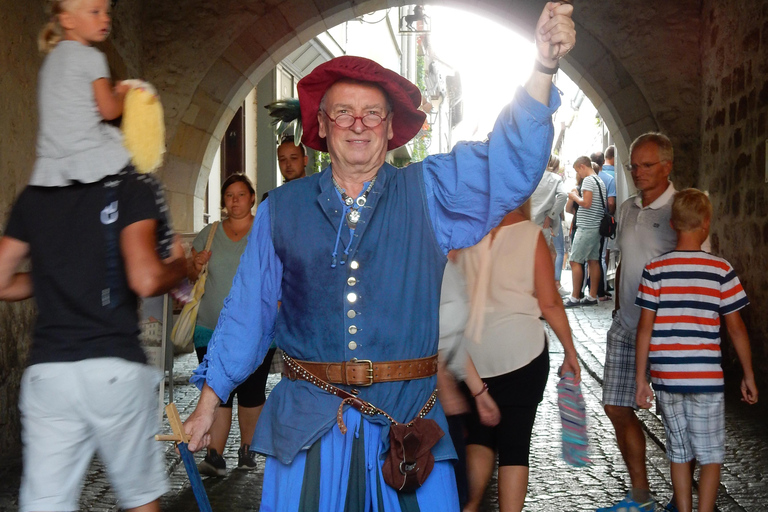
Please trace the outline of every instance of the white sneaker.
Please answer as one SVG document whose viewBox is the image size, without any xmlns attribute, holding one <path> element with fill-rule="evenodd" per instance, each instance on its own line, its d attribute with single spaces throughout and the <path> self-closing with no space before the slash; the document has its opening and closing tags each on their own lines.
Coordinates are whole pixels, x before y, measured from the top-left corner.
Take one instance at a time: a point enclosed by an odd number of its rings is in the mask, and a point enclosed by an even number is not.
<svg viewBox="0 0 768 512">
<path fill-rule="evenodd" d="M 598 304 L 598 299 L 596 298 L 592 298 L 588 296 L 585 296 L 585 297 L 581 299 L 581 305 L 586 306 L 594 306 Z"/>
<path fill-rule="evenodd" d="M 561 297 L 565 297 L 569 295 L 570 293 L 569 291 L 564 288 L 565 287 L 560 286 L 558 289 L 558 292 Z"/>
</svg>

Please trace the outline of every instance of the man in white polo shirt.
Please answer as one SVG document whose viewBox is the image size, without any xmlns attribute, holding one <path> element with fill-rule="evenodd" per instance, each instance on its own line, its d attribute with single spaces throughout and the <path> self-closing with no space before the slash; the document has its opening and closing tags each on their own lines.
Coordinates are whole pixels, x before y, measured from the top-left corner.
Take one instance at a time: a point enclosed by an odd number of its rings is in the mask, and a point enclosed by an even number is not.
<svg viewBox="0 0 768 512">
<path fill-rule="evenodd" d="M 621 206 L 618 218 L 618 245 L 621 252 L 621 261 L 616 274 L 616 297 L 612 325 L 607 335 L 606 358 L 604 369 L 603 400 L 604 408 L 615 429 L 618 445 L 629 472 L 632 488 L 624 499 L 614 507 L 600 508 L 597 512 L 609 512 L 624 510 L 652 511 L 655 507 L 650 494 L 645 458 L 645 437 L 640 422 L 635 413 L 635 349 L 636 331 L 641 309 L 634 305 L 644 267 L 649 260 L 673 249 L 676 244 L 676 235 L 670 224 L 671 207 L 675 189 L 669 178 L 673 165 L 673 148 L 669 138 L 662 134 L 650 132 L 640 136 L 631 145 L 629 170 L 638 193 L 624 202 Z"/>
</svg>

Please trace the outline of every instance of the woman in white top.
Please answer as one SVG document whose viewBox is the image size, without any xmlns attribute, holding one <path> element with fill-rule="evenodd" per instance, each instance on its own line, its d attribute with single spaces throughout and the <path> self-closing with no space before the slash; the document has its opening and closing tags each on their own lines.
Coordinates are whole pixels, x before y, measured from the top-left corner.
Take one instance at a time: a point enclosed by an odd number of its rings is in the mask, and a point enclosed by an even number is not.
<svg viewBox="0 0 768 512">
<path fill-rule="evenodd" d="M 469 340 L 467 349 L 485 386 L 480 390 L 469 390 L 473 394 L 488 392 L 497 403 L 501 412 L 501 422 L 493 427 L 484 426 L 476 416 L 468 422 L 467 459 L 469 486 L 469 499 L 464 512 L 478 510 L 486 486 L 491 476 L 497 452 L 499 459 L 498 483 L 500 511 L 522 511 L 528 480 L 528 461 L 531 434 L 538 404 L 542 398 L 549 371 L 549 357 L 542 317 L 549 323 L 565 349 L 565 356 L 561 371 L 573 373 L 579 382 L 580 369 L 563 305 L 555 285 L 552 260 L 540 227 L 530 221 L 529 204 L 527 203 L 506 216 L 499 225 L 477 245 L 459 252 L 459 262 L 466 276 L 471 304 L 469 321 L 465 333 Z"/>
</svg>

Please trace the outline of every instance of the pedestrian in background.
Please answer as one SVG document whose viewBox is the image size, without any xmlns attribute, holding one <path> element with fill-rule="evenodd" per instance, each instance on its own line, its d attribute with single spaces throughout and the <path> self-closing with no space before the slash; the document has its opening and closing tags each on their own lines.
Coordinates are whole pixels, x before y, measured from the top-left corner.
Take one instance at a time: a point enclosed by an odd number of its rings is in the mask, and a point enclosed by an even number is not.
<svg viewBox="0 0 768 512">
<path fill-rule="evenodd" d="M 255 191 L 249 179 L 244 174 L 233 174 L 225 180 L 221 187 L 221 206 L 226 212 L 226 217 L 219 226 L 209 225 L 202 229 L 193 242 L 189 279 L 195 282 L 204 265 L 208 263 L 208 275 L 198 311 L 194 333 L 194 341 L 198 362 L 202 362 L 208 349 L 208 343 L 218 322 L 225 299 L 229 293 L 241 257 L 245 249 L 254 218 L 252 211 L 255 201 Z M 211 432 L 211 442 L 204 459 L 198 466 L 201 473 L 210 476 L 225 476 L 227 472 L 223 456 L 232 423 L 232 411 L 235 395 L 238 402 L 238 421 L 240 433 L 240 445 L 238 451 L 238 469 L 249 470 L 256 468 L 255 453 L 249 450 L 257 422 L 266 399 L 265 390 L 272 358 L 276 349 L 272 347 L 267 352 L 263 361 L 247 379 L 236 388 L 217 410 Z M 211 229 L 216 229 L 210 250 L 204 250 Z"/>
<path fill-rule="evenodd" d="M 551 155 L 545 172 L 530 199 L 531 215 L 533 222 L 541 227 L 548 247 L 553 247 L 555 255 L 555 284 L 561 296 L 566 295 L 567 291 L 562 288 L 560 281 L 564 256 L 564 243 L 561 218 L 568 196 L 567 191 L 559 174 L 560 168 L 560 159 L 555 155 Z"/>
<path fill-rule="evenodd" d="M 573 307 L 581 305 L 592 306 L 598 303 L 597 295 L 598 279 L 593 279 L 590 284 L 589 292 L 582 300 L 581 290 L 585 274 L 585 263 L 589 265 L 590 275 L 599 276 L 599 260 L 600 238 L 599 227 L 605 210 L 601 197 L 605 200 L 606 190 L 604 183 L 598 178 L 592 167 L 591 160 L 586 156 L 581 156 L 575 160 L 573 167 L 582 181 L 580 193 L 576 188 L 568 194 L 570 203 L 575 203 L 579 208 L 576 217 L 576 230 L 573 240 L 570 257 L 573 285 L 571 295 L 565 298 L 564 303 L 565 307 Z"/>
</svg>

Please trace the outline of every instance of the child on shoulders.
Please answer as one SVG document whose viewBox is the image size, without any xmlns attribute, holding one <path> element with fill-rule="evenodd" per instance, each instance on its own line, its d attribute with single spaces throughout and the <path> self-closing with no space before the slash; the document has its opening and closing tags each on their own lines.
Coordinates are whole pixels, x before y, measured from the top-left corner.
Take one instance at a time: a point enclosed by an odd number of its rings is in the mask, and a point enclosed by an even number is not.
<svg viewBox="0 0 768 512">
<path fill-rule="evenodd" d="M 636 398 L 639 408 L 650 408 L 653 394 L 646 378 L 646 367 L 650 363 L 651 379 L 663 420 L 667 438 L 667 454 L 671 464 L 671 474 L 677 510 L 687 512 L 692 511 L 692 485 L 693 465 L 697 460 L 701 466 L 698 510 L 712 512 L 714 508 L 725 450 L 724 388 L 719 331 L 722 316 L 743 369 L 742 400 L 752 405 L 759 399 L 752 368 L 749 338 L 739 311 L 748 304 L 747 297 L 731 265 L 725 260 L 700 250 L 708 236 L 713 208 L 707 196 L 697 189 L 686 189 L 676 193 L 672 205 L 671 225 L 677 234 L 678 242 L 674 250 L 651 260 L 644 269 L 636 303 L 643 309 L 637 331 Z"/>
<path fill-rule="evenodd" d="M 122 114 L 124 98 L 130 86 L 122 82 L 113 87 L 106 58 L 93 44 L 103 42 L 109 34 L 111 23 L 108 0 L 53 0 L 50 4 L 51 18 L 40 33 L 38 43 L 41 52 L 46 54 L 38 79 L 39 126 L 37 144 L 37 159 L 29 185 L 52 187 L 66 186 L 75 183 L 95 183 L 108 176 L 117 174 L 130 164 L 130 155 L 123 145 L 123 138 L 120 129 L 105 122 L 117 118 Z"/>
</svg>

